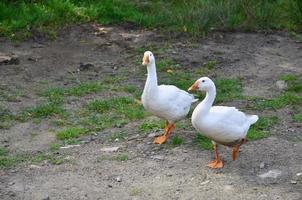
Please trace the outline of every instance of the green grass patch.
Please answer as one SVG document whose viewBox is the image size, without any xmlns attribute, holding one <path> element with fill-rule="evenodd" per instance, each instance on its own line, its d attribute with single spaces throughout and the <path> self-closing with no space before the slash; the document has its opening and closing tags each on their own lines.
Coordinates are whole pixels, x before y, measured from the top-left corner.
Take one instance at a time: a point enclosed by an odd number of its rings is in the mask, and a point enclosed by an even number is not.
<svg viewBox="0 0 302 200">
<path fill-rule="evenodd" d="M 194 144 L 198 146 L 198 147 L 202 149 L 209 150 L 213 149 L 213 145 L 210 139 L 198 133 L 195 137 L 193 141 Z"/>
<path fill-rule="evenodd" d="M 24 160 L 24 158 L 20 156 L 13 155 L 9 155 L 9 154 L 8 150 L 3 147 L 0 146 L 0 169 L 6 168 L 10 168 L 15 166 L 20 162 Z"/>
<path fill-rule="evenodd" d="M 217 103 L 225 102 L 234 100 L 242 97 L 242 90 L 243 92 L 242 85 L 240 79 L 218 79 L 214 81 L 217 89 L 217 95 L 215 101 Z"/>
<path fill-rule="evenodd" d="M 302 123 L 302 114 L 294 114 L 293 116 L 293 120 L 296 122 Z"/>
<path fill-rule="evenodd" d="M 279 109 L 284 107 L 288 105 L 298 105 L 302 104 L 302 97 L 299 95 L 295 93 L 291 92 L 285 92 L 280 95 L 271 99 L 268 99 L 256 100 L 255 105 L 256 108 L 259 109 Z"/>
<path fill-rule="evenodd" d="M 157 71 L 162 71 L 173 70 L 171 71 L 178 69 L 182 67 L 180 65 L 175 63 L 173 60 L 167 58 L 163 59 L 165 58 L 162 58 L 158 61 L 157 61 L 156 65 Z"/>
<path fill-rule="evenodd" d="M 214 69 L 215 65 L 216 67 L 217 61 L 213 60 L 208 61 L 206 64 L 203 65 L 208 69 L 210 70 Z"/>
<path fill-rule="evenodd" d="M 120 155 L 112 156 L 108 156 L 102 155 L 104 156 L 97 157 L 97 162 L 101 162 L 106 160 L 109 161 L 116 161 L 123 162 L 129 160 L 129 156 L 126 154 L 118 154 Z"/>
<path fill-rule="evenodd" d="M 57 139 L 62 140 L 66 140 L 75 138 L 79 138 L 78 137 L 87 133 L 87 130 L 83 128 L 77 127 L 69 127 L 71 128 L 66 128 L 62 130 L 58 131 L 56 135 Z"/>
<path fill-rule="evenodd" d="M 99 113 L 104 114 L 104 113 L 113 112 L 122 117 L 131 120 L 140 119 L 144 118 L 145 114 L 143 110 L 142 106 L 135 102 L 133 98 L 127 97 L 114 97 L 114 98 L 106 100 L 95 100 L 88 103 L 87 106 L 88 110 Z"/>
<path fill-rule="evenodd" d="M 44 118 L 56 115 L 61 115 L 67 114 L 62 106 L 62 105 L 55 103 L 51 102 L 47 102 L 36 106 L 32 108 L 28 108 L 21 112 L 21 114 L 16 118 L 22 121 L 25 121 L 32 118 Z"/>
<path fill-rule="evenodd" d="M 172 136 L 171 140 L 171 144 L 174 146 L 179 146 L 183 144 L 183 139 L 178 135 L 174 135 L 176 136 Z"/>
<path fill-rule="evenodd" d="M 274 116 L 270 116 L 272 117 L 260 117 L 258 121 L 254 124 L 251 127 L 247 135 L 247 139 L 250 140 L 256 140 L 268 137 L 269 135 L 269 131 L 274 125 L 278 124 L 279 120 L 278 117 Z"/>
<path fill-rule="evenodd" d="M 302 77 L 301 75 L 299 76 L 291 74 L 286 74 L 281 77 L 281 80 L 283 80 L 287 83 L 287 87 L 288 86 L 286 90 L 290 92 L 301 93 L 302 91 Z"/>
<path fill-rule="evenodd" d="M 50 102 L 57 103 L 62 103 L 64 99 L 64 95 L 65 91 L 63 88 L 56 87 L 52 87 L 48 89 L 47 90 L 42 92 L 40 95 L 48 98 Z"/>
<path fill-rule="evenodd" d="M 147 133 L 155 130 L 159 130 L 163 128 L 164 126 L 163 121 L 159 120 L 147 120 L 143 121 L 140 125 L 138 129 L 139 129 L 139 132 Z"/>
<path fill-rule="evenodd" d="M 120 132 L 116 132 L 112 134 L 108 137 L 109 141 L 114 142 L 112 141 L 120 140 L 118 141 L 122 140 L 125 140 L 127 136 L 127 133 L 126 133 L 122 131 Z"/>
<path fill-rule="evenodd" d="M 67 95 L 78 96 L 83 96 L 88 94 L 95 93 L 102 91 L 105 88 L 101 85 L 104 85 L 100 82 L 89 82 L 87 83 L 82 83 L 77 86 L 70 88 L 65 91 Z"/>
<path fill-rule="evenodd" d="M 204 0 L 182 1 L 142 1 L 104 0 L 100 1 L 94 0 L 87 1 L 81 0 L 56 0 L 34 1 L 19 0 L 13 1 L 5 0 L 0 3 L 0 34 L 12 38 L 28 37 L 34 29 L 41 32 L 45 32 L 55 37 L 53 31 L 62 26 L 69 24 L 94 21 L 103 24 L 115 24 L 129 22 L 136 25 L 151 28 L 158 28 L 165 31 L 172 32 L 185 32 L 198 36 L 213 29 L 234 30 L 276 29 L 301 30 L 302 8 L 302 4 L 300 0 L 294 0 L 290 1 L 286 0 L 271 1 L 253 0 L 248 1 L 236 0 L 222 0 L 208 1 Z"/>
<path fill-rule="evenodd" d="M 12 112 L 8 109 L 1 106 L 0 107 L 0 129 L 6 129 L 10 127 L 11 123 L 11 122 L 14 118 L 14 116 Z"/>
</svg>

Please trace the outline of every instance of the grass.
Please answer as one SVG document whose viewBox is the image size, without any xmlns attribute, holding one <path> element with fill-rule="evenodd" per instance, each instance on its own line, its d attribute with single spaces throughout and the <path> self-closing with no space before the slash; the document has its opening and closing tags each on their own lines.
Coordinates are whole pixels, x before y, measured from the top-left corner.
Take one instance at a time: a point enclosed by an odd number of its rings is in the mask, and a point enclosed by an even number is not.
<svg viewBox="0 0 302 200">
<path fill-rule="evenodd" d="M 163 121 L 157 120 L 147 120 L 143 121 L 140 125 L 138 129 L 139 129 L 139 132 L 146 133 L 156 130 L 158 130 L 162 129 L 163 126 L 164 128 Z"/>
<path fill-rule="evenodd" d="M 4 107 L 0 106 L 0 129 L 5 129 L 11 126 L 10 125 L 11 122 L 14 118 L 14 116 L 12 112 L 8 109 Z"/>
<path fill-rule="evenodd" d="M 21 112 L 21 113 L 17 118 L 22 121 L 25 121 L 31 118 L 44 118 L 56 115 L 62 115 L 66 114 L 66 113 L 62 105 L 55 103 L 51 102 L 48 102 L 41 104 L 31 108 L 28 108 Z"/>
<path fill-rule="evenodd" d="M 108 139 L 110 140 L 108 141 L 114 142 L 112 141 L 121 140 L 125 140 L 127 136 L 127 133 L 126 133 L 122 131 L 120 132 L 116 132 L 110 135 Z"/>
<path fill-rule="evenodd" d="M 108 156 L 102 155 L 104 156 L 97 157 L 97 162 L 101 162 L 105 160 L 112 161 L 116 161 L 123 162 L 129 160 L 129 156 L 126 154 L 118 154 L 120 155 L 112 156 Z"/>
<path fill-rule="evenodd" d="M 279 78 L 287 83 L 287 87 L 286 90 L 279 95 L 273 98 L 269 99 L 261 99 L 256 100 L 255 105 L 256 108 L 261 109 L 279 109 L 288 106 L 302 105 L 302 98 L 301 94 L 302 90 L 302 80 L 301 76 L 294 75 L 292 74 L 287 74 L 282 76 Z"/>
<path fill-rule="evenodd" d="M 258 121 L 253 125 L 251 127 L 247 135 L 247 139 L 250 140 L 256 140 L 268 137 L 269 135 L 269 130 L 275 125 L 279 122 L 279 121 L 278 117 L 274 116 L 269 116 L 271 117 L 260 117 Z"/>
<path fill-rule="evenodd" d="M 8 155 L 8 151 L 5 148 L 0 146 L 0 169 L 3 168 L 7 168 L 15 166 L 18 163 L 19 159 L 19 158 L 15 156 L 12 156 Z"/>
<path fill-rule="evenodd" d="M 174 135 L 176 136 L 172 136 L 171 139 L 171 144 L 174 146 L 179 146 L 183 144 L 183 139 L 178 135 Z"/>
<path fill-rule="evenodd" d="M 209 150 L 213 149 L 213 145 L 211 141 L 211 140 L 204 136 L 198 133 L 195 137 L 193 141 L 193 143 L 202 149 Z"/>
<path fill-rule="evenodd" d="M 302 104 L 302 97 L 299 95 L 295 93 L 291 92 L 285 92 L 278 96 L 271 99 L 264 99 L 256 101 L 255 106 L 259 109 L 279 109 L 284 107 L 288 105 L 298 105 Z"/>
<path fill-rule="evenodd" d="M 139 26 L 150 28 L 158 28 L 170 32 L 186 32 L 192 35 L 200 35 L 214 29 L 232 30 L 236 29 L 243 30 L 274 29 L 301 30 L 302 10 L 302 4 L 300 0 L 294 0 L 290 1 L 284 0 L 273 1 L 251 0 L 219 0 L 211 1 L 203 0 L 183 1 L 185 0 L 176 1 L 172 0 L 168 1 L 145 1 L 101 0 L 103 1 L 91 0 L 87 1 L 81 0 L 55 0 L 35 1 L 17 0 L 13 1 L 5 0 L 0 3 L 0 35 L 6 36 L 12 38 L 22 38 L 31 36 L 32 32 L 37 31 L 46 33 L 55 37 L 54 30 L 65 25 L 92 21 L 104 24 L 115 24 L 129 22 Z"/>
<path fill-rule="evenodd" d="M 210 70 L 214 69 L 215 65 L 216 67 L 217 61 L 213 60 L 210 60 L 212 61 L 208 61 L 204 66 L 208 69 Z"/>
<path fill-rule="evenodd" d="M 98 113 L 102 114 L 110 111 L 112 112 L 113 111 L 122 117 L 131 120 L 144 118 L 145 114 L 141 105 L 139 105 L 135 102 L 133 98 L 129 97 L 115 97 L 108 100 L 95 100 L 88 103 L 87 106 L 88 110 Z"/>
<path fill-rule="evenodd" d="M 87 131 L 86 129 L 79 127 L 69 127 L 71 128 L 66 128 L 62 130 L 58 131 L 56 135 L 57 139 L 62 140 L 66 140 L 70 139 L 77 138 L 82 135 L 84 135 Z"/>
<path fill-rule="evenodd" d="M 215 100 L 216 103 L 227 102 L 225 101 L 230 101 L 241 98 L 243 89 L 242 88 L 242 84 L 240 80 L 241 79 L 235 78 L 237 79 L 219 79 L 215 80 L 215 84 L 217 89 L 217 96 Z"/>
<path fill-rule="evenodd" d="M 294 114 L 293 116 L 293 120 L 296 122 L 302 123 L 302 114 Z"/>
<path fill-rule="evenodd" d="M 99 92 L 103 90 L 103 84 L 100 82 L 89 82 L 85 83 L 82 83 L 77 86 L 66 90 L 66 92 L 68 95 L 77 96 L 83 96 L 88 94 L 95 93 Z"/>
</svg>

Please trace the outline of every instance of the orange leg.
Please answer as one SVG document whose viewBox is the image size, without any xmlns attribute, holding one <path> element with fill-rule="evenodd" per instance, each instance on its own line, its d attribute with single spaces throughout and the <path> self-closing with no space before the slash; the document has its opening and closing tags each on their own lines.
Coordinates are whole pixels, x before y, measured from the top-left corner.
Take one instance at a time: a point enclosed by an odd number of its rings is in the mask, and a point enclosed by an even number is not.
<svg viewBox="0 0 302 200">
<path fill-rule="evenodd" d="M 240 143 L 240 144 L 235 145 L 232 149 L 232 157 L 233 161 L 236 160 L 236 159 L 238 155 L 240 146 L 245 143 L 246 143 L 247 140 L 246 139 L 242 139 Z"/>
<path fill-rule="evenodd" d="M 166 124 L 165 129 L 164 127 L 165 132 L 164 134 L 155 138 L 154 143 L 157 144 L 162 144 L 166 142 L 170 135 L 172 131 L 175 127 L 175 124 L 169 124 L 167 121 Z"/>
<path fill-rule="evenodd" d="M 215 160 L 211 162 L 207 165 L 208 167 L 214 169 L 218 169 L 223 167 L 223 161 L 220 159 L 217 148 L 217 144 L 214 144 L 214 150 L 215 156 Z"/>
</svg>

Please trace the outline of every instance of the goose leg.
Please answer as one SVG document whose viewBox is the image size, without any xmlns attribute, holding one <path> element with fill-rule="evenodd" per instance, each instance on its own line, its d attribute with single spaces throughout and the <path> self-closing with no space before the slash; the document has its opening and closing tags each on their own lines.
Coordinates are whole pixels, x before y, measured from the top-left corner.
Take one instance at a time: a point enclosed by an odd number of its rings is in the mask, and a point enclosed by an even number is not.
<svg viewBox="0 0 302 200">
<path fill-rule="evenodd" d="M 218 152 L 217 145 L 218 144 L 214 143 L 214 150 L 215 160 L 214 160 L 207 165 L 208 167 L 214 169 L 218 169 L 223 167 L 223 162 L 220 158 Z"/>
<path fill-rule="evenodd" d="M 236 159 L 238 155 L 240 146 L 246 142 L 247 140 L 246 139 L 242 139 L 240 143 L 236 145 L 232 148 L 232 159 L 233 161 L 236 160 Z"/>
<path fill-rule="evenodd" d="M 166 124 L 165 129 L 164 127 L 165 132 L 164 134 L 155 138 L 154 143 L 157 144 L 162 144 L 166 142 L 170 135 L 172 131 L 175 127 L 175 124 L 171 124 L 168 122 L 166 122 Z"/>
</svg>

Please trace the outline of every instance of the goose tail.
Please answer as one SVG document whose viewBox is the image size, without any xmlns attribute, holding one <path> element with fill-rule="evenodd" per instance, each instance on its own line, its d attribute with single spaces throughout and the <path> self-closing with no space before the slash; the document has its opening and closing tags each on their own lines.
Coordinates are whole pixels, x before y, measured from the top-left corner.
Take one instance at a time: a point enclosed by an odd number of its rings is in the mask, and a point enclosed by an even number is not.
<svg viewBox="0 0 302 200">
<path fill-rule="evenodd" d="M 259 118 L 257 115 L 249 115 L 248 118 L 249 120 L 251 125 L 257 122 Z"/>
</svg>

